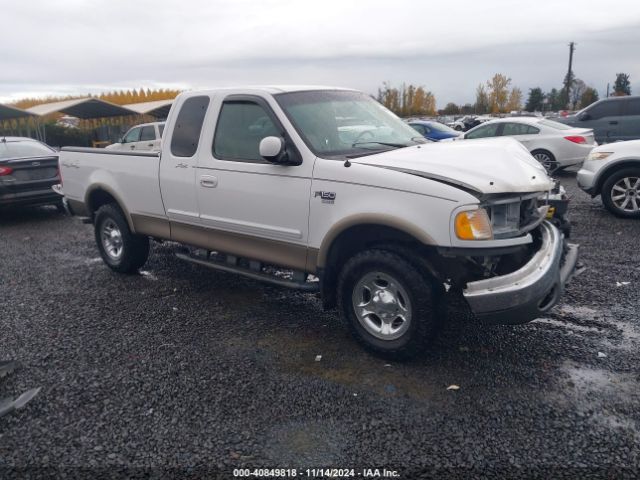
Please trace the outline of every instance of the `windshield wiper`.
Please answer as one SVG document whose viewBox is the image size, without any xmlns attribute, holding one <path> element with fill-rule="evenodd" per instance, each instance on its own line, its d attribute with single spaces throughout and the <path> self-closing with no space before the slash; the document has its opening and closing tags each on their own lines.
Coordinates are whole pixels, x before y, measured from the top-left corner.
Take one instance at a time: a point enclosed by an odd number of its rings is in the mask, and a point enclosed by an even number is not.
<svg viewBox="0 0 640 480">
<path fill-rule="evenodd" d="M 357 145 L 373 144 L 387 146 L 397 148 L 401 148 L 409 146 L 405 144 L 395 143 L 386 142 L 372 141 L 363 141 L 361 142 L 356 142 L 352 144 L 352 147 L 359 146 Z"/>
</svg>

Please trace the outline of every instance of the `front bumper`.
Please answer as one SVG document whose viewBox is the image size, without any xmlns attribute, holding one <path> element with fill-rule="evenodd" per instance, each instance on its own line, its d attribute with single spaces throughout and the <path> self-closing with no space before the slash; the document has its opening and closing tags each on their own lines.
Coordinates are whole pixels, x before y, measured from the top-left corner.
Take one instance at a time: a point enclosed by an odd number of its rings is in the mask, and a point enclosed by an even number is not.
<svg viewBox="0 0 640 480">
<path fill-rule="evenodd" d="M 577 174 L 577 181 L 578 185 L 582 190 L 591 195 L 594 196 L 596 189 L 596 172 L 588 169 L 583 164 L 583 168 L 580 169 Z"/>
<path fill-rule="evenodd" d="M 45 189 L 32 190 L 26 191 L 12 192 L 4 190 L 0 191 L 0 207 L 19 206 L 32 206 L 60 204 L 61 202 L 61 197 L 53 192 L 50 187 Z"/>
<path fill-rule="evenodd" d="M 525 323 L 539 317 L 556 304 L 575 270 L 578 258 L 578 245 L 572 244 L 565 245 L 563 234 L 550 222 L 546 221 L 541 224 L 542 239 L 540 248 L 526 264 L 516 271 L 503 275 L 468 283 L 462 294 L 473 312 L 480 321 L 489 324 L 516 324 Z"/>
</svg>

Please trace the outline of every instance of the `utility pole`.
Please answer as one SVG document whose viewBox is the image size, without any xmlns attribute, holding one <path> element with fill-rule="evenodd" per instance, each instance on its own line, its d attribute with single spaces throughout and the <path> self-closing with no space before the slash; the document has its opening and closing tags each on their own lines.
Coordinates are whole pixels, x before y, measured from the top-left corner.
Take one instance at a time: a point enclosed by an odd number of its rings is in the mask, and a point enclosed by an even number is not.
<svg viewBox="0 0 640 480">
<path fill-rule="evenodd" d="M 606 97 L 608 98 L 609 97 L 610 87 L 610 83 L 607 83 Z"/>
<path fill-rule="evenodd" d="M 573 55 L 575 48 L 575 42 L 571 41 L 569 44 L 570 49 L 569 55 L 569 59 L 568 70 L 567 75 L 565 79 L 565 91 L 567 103 L 569 103 L 569 98 L 571 85 L 573 80 L 572 75 L 572 67 Z"/>
</svg>

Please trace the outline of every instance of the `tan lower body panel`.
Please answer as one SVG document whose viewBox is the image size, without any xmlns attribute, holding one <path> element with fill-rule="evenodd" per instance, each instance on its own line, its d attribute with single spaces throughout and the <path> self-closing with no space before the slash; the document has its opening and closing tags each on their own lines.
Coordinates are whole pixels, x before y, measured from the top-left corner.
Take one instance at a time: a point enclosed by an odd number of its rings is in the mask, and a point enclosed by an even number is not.
<svg viewBox="0 0 640 480">
<path fill-rule="evenodd" d="M 305 246 L 234 233 L 176 222 L 171 222 L 171 240 L 198 247 L 265 262 L 298 270 L 314 273 L 316 269 L 314 264 L 312 269 L 308 268 L 307 255 L 307 247 Z"/>
<path fill-rule="evenodd" d="M 168 219 L 153 217 L 144 215 L 132 214 L 131 218 L 135 233 L 165 239 L 169 239 L 171 236 L 171 229 Z"/>
</svg>

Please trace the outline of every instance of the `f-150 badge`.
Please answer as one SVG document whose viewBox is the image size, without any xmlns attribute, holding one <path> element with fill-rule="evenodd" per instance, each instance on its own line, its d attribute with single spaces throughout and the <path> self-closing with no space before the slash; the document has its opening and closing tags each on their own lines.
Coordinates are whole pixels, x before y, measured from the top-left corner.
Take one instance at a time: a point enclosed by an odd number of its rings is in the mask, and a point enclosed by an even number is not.
<svg viewBox="0 0 640 480">
<path fill-rule="evenodd" d="M 335 200 L 336 196 L 336 192 L 316 191 L 314 195 L 314 198 L 319 197 L 321 198 L 322 203 L 333 204 Z"/>
</svg>

